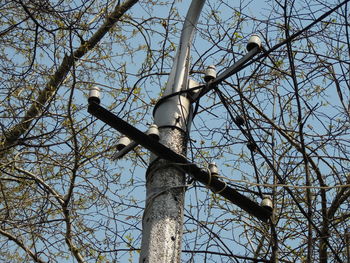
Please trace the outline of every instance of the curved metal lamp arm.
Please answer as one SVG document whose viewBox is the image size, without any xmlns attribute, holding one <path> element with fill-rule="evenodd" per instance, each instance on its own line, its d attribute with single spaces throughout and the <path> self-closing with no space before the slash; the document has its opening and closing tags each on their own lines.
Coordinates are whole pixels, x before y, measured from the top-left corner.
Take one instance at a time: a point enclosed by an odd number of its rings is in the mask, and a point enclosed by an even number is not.
<svg viewBox="0 0 350 263">
<path fill-rule="evenodd" d="M 189 70 L 189 64 L 190 50 L 192 43 L 193 38 L 196 27 L 200 14 L 206 0 L 192 0 L 192 1 L 187 14 L 185 20 L 181 34 L 180 41 L 177 52 L 171 72 L 169 78 L 167 82 L 165 91 L 163 97 L 179 91 L 183 89 L 186 89 L 187 85 Z"/>
</svg>

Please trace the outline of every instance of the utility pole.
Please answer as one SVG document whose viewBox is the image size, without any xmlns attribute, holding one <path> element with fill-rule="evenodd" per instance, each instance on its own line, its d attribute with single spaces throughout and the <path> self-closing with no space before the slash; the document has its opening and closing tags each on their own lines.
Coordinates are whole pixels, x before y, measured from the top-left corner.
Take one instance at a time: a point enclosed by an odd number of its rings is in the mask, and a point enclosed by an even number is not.
<svg viewBox="0 0 350 263">
<path fill-rule="evenodd" d="M 347 261 L 345 262 L 350 263 L 350 228 L 346 228 L 345 231 L 345 237 L 346 251 L 346 255 Z"/>
<path fill-rule="evenodd" d="M 273 207 L 272 202 L 264 199 L 261 205 L 241 194 L 217 176 L 217 168 L 203 169 L 186 159 L 187 141 L 192 120 L 192 103 L 214 88 L 224 80 L 246 67 L 248 62 L 261 51 L 261 42 L 258 36 L 252 34 L 247 46 L 248 53 L 217 77 L 210 66 L 206 72 L 206 84 L 194 87 L 197 91 L 187 89 L 193 86 L 189 80 L 189 60 L 190 49 L 198 19 L 204 4 L 206 0 L 192 0 L 184 24 L 176 57 L 166 87 L 163 97 L 157 103 L 154 110 L 154 118 L 156 125 L 152 125 L 146 134 L 132 126 L 100 105 L 100 89 L 96 87 L 90 88 L 88 112 L 129 138 L 122 138 L 117 146 L 120 151 L 113 156 L 117 159 L 122 157 L 139 144 L 151 152 L 150 163 L 146 173 L 146 201 L 142 224 L 143 229 L 140 259 L 139 263 L 151 263 L 155 262 L 168 263 L 179 263 L 181 259 L 181 249 L 183 229 L 184 205 L 186 186 L 186 172 L 199 182 L 205 185 L 216 194 L 220 195 L 265 223 L 271 218 Z"/>
<path fill-rule="evenodd" d="M 152 154 L 149 167 L 146 173 L 146 203 L 142 223 L 142 241 L 140 258 L 139 263 L 153 262 L 172 263 L 180 262 L 181 258 L 181 248 L 183 231 L 184 203 L 186 187 L 185 172 L 176 164 L 170 161 L 163 160 Z M 192 120 L 192 107 L 191 102 L 185 94 L 171 95 L 187 88 L 189 69 L 189 57 L 191 44 L 199 16 L 206 0 L 193 0 L 189 8 L 184 24 L 177 53 L 166 87 L 163 97 L 157 104 L 154 111 L 155 124 L 158 126 L 160 135 L 160 142 L 175 152 L 182 155 L 186 156 L 187 140 Z"/>
</svg>

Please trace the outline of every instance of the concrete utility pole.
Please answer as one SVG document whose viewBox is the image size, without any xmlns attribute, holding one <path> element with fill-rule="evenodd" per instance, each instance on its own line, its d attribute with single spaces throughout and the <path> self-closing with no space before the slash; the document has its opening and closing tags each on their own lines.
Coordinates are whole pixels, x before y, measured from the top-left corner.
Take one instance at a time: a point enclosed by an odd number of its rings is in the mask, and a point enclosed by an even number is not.
<svg viewBox="0 0 350 263">
<path fill-rule="evenodd" d="M 345 231 L 345 237 L 346 251 L 346 255 L 347 261 L 345 262 L 350 263 L 350 228 L 346 228 Z"/>
<path fill-rule="evenodd" d="M 146 174 L 146 205 L 142 224 L 143 228 L 141 252 L 139 262 L 142 263 L 150 262 L 173 263 L 180 262 L 181 256 L 181 249 L 183 229 L 184 205 L 184 199 L 186 187 L 185 172 L 180 169 L 178 165 L 169 161 L 163 160 L 152 154 L 149 167 Z M 187 89 L 189 69 L 189 59 L 190 49 L 197 22 L 205 0 L 193 0 L 189 8 L 184 24 L 177 53 L 166 87 L 163 97 L 158 103 L 155 108 L 154 113 L 155 124 L 158 126 L 160 135 L 160 142 L 171 149 L 175 152 L 182 155 L 186 155 L 187 141 L 189 131 L 192 120 L 192 108 L 190 100 L 184 95 L 171 95 L 179 91 Z"/>
<path fill-rule="evenodd" d="M 157 103 L 154 110 L 154 117 L 156 125 L 151 126 L 147 133 L 143 133 L 100 105 L 100 90 L 97 86 L 90 88 L 88 112 L 126 136 L 119 141 L 117 147 L 119 151 L 114 155 L 114 159 L 119 159 L 139 144 L 152 152 L 150 164 L 146 173 L 146 204 L 142 222 L 143 228 L 141 252 L 139 262 L 144 263 L 148 262 L 177 263 L 181 261 L 181 248 L 183 229 L 184 203 L 186 186 L 185 173 L 189 174 L 196 180 L 205 185 L 215 193 L 220 195 L 262 221 L 266 222 L 272 217 L 272 203 L 266 203 L 259 204 L 241 194 L 214 174 L 218 171 L 210 169 L 203 169 L 192 163 L 186 157 L 187 140 L 192 120 L 192 103 L 217 86 L 220 82 L 236 73 L 245 67 L 247 62 L 261 51 L 261 42 L 258 36 L 252 35 L 247 46 L 248 53 L 218 76 L 211 69 L 206 71 L 206 84 L 200 86 L 200 91 L 189 94 L 185 91 L 194 84 L 189 81 L 189 55 L 194 33 L 199 16 L 206 0 L 192 0 L 185 20 L 177 53 L 166 87 L 163 97 Z"/>
</svg>

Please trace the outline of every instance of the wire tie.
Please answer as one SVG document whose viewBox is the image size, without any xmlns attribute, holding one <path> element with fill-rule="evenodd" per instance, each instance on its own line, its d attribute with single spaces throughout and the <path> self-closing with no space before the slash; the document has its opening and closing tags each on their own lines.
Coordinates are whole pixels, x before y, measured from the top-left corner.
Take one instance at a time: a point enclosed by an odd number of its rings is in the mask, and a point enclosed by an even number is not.
<svg viewBox="0 0 350 263">
<path fill-rule="evenodd" d="M 228 183 L 224 182 L 225 185 L 224 186 L 221 190 L 215 192 L 214 190 L 215 195 L 216 194 L 219 194 L 225 190 L 227 186 L 227 184 Z"/>
</svg>

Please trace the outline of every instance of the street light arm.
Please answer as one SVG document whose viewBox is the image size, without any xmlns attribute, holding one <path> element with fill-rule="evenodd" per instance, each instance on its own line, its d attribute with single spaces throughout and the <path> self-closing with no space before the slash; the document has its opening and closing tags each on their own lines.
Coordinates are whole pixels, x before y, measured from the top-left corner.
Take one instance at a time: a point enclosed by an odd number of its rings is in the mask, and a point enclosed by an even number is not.
<svg viewBox="0 0 350 263">
<path fill-rule="evenodd" d="M 177 92 L 181 90 L 186 89 L 187 85 L 189 70 L 190 49 L 200 14 L 206 0 L 192 0 L 192 1 L 185 19 L 183 27 L 181 34 L 180 41 L 171 72 L 168 79 L 164 93 L 164 96 Z"/>
</svg>

